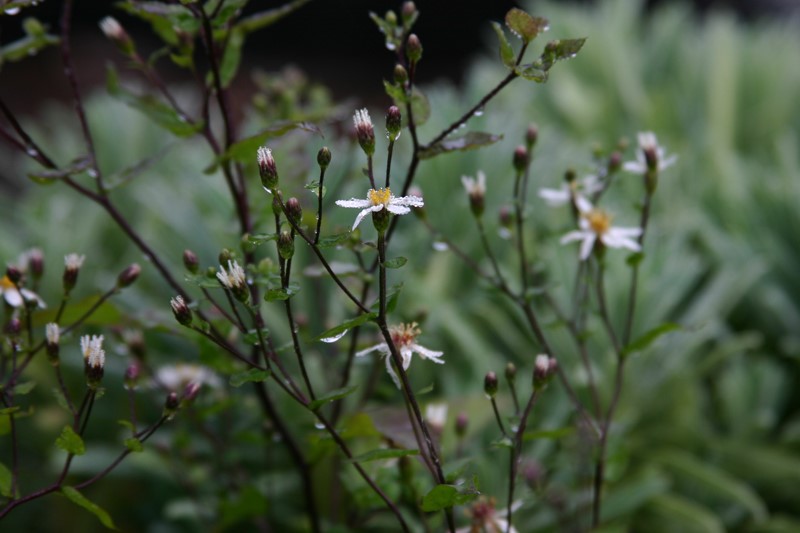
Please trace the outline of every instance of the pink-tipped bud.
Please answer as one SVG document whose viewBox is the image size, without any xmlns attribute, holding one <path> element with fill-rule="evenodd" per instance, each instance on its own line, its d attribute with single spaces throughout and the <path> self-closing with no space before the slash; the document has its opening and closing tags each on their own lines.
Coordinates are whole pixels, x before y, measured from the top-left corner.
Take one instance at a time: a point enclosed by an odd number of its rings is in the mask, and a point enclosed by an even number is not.
<svg viewBox="0 0 800 533">
<path fill-rule="evenodd" d="M 538 389 L 544 387 L 549 382 L 553 375 L 557 372 L 558 367 L 557 360 L 544 354 L 540 354 L 536 356 L 534 367 L 533 382 L 534 389 Z"/>
<path fill-rule="evenodd" d="M 29 250 L 28 257 L 28 267 L 34 280 L 38 280 L 42 277 L 44 270 L 44 260 L 42 251 L 37 248 Z"/>
<path fill-rule="evenodd" d="M 466 433 L 468 426 L 468 415 L 464 412 L 460 412 L 456 419 L 455 430 L 458 437 L 463 437 Z"/>
<path fill-rule="evenodd" d="M 124 377 L 125 387 L 130 390 L 134 390 L 137 386 L 141 371 L 139 363 L 134 361 L 126 369 Z"/>
<path fill-rule="evenodd" d="M 191 273 L 196 274 L 199 268 L 199 261 L 197 256 L 192 250 L 186 249 L 183 253 L 183 263 L 186 269 Z"/>
<path fill-rule="evenodd" d="M 489 398 L 494 398 L 497 392 L 498 388 L 498 378 L 494 372 L 490 371 L 485 375 L 484 386 L 484 390 L 486 394 Z"/>
<path fill-rule="evenodd" d="M 288 219 L 296 225 L 298 225 L 301 223 L 302 215 L 302 209 L 301 205 L 299 201 L 296 197 L 290 197 L 286 202 L 286 214 Z"/>
<path fill-rule="evenodd" d="M 615 151 L 611 153 L 608 162 L 608 172 L 611 173 L 616 172 L 621 167 L 622 163 L 622 155 L 619 151 Z"/>
<path fill-rule="evenodd" d="M 138 278 L 141 272 L 141 266 L 135 263 L 129 266 L 119 274 L 117 281 L 117 288 L 125 288 L 129 286 L 135 282 Z"/>
<path fill-rule="evenodd" d="M 529 155 L 528 151 L 525 146 L 518 146 L 515 150 L 513 156 L 513 165 L 515 169 L 518 173 L 523 173 L 526 169 L 528 165 L 529 159 Z"/>
<path fill-rule="evenodd" d="M 375 153 L 375 141 L 374 128 L 366 107 L 355 112 L 353 119 L 357 138 L 360 145 L 365 154 L 370 157 Z"/>
<path fill-rule="evenodd" d="M 410 26 L 410 25 L 418 15 L 417 9 L 415 3 L 412 1 L 407 1 L 403 3 L 401 10 L 401 17 L 405 26 Z"/>
<path fill-rule="evenodd" d="M 416 34 L 409 34 L 406 44 L 406 55 L 410 63 L 417 63 L 421 59 L 423 48 L 420 40 Z"/>
<path fill-rule="evenodd" d="M 257 149 L 257 159 L 262 185 L 270 192 L 278 186 L 278 173 L 275 161 L 272 155 L 272 151 L 264 146 Z"/>
<path fill-rule="evenodd" d="M 183 392 L 183 402 L 188 403 L 192 402 L 198 395 L 201 388 L 201 384 L 196 382 L 189 382 L 186 386 Z"/>
<path fill-rule="evenodd" d="M 170 300 L 170 304 L 174 315 L 179 324 L 189 327 L 192 322 L 192 313 L 182 296 L 178 295 Z"/>
<path fill-rule="evenodd" d="M 294 254 L 294 240 L 291 232 L 285 230 L 279 235 L 278 242 L 278 250 L 280 255 L 284 260 L 288 260 L 292 258 Z"/>
<path fill-rule="evenodd" d="M 167 396 L 165 402 L 163 411 L 163 415 L 169 419 L 171 419 L 175 414 L 180 406 L 180 401 L 178 396 L 176 392 L 170 392 Z"/>
<path fill-rule="evenodd" d="M 538 139 L 538 128 L 536 124 L 532 124 L 528 126 L 525 137 L 526 145 L 530 151 L 535 145 Z"/>
<path fill-rule="evenodd" d="M 393 105 L 388 110 L 386 117 L 386 125 L 387 135 L 390 141 L 393 142 L 399 138 L 401 130 L 401 113 L 398 107 Z"/>
</svg>

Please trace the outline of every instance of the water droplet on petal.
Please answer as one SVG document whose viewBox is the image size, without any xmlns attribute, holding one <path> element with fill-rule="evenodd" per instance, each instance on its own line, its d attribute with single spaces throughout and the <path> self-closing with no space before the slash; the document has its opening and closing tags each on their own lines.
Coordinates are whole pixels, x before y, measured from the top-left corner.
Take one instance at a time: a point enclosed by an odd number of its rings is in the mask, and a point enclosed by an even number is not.
<svg viewBox="0 0 800 533">
<path fill-rule="evenodd" d="M 432 244 L 434 250 L 439 251 L 446 251 L 449 249 L 449 245 L 445 242 L 437 241 Z"/>
<path fill-rule="evenodd" d="M 478 117 L 483 115 L 484 113 L 484 109 L 485 108 L 481 107 L 475 110 L 477 111 L 474 112 L 474 116 Z"/>
<path fill-rule="evenodd" d="M 321 338 L 320 341 L 327 343 L 333 343 L 337 341 L 347 334 L 349 330 L 345 328 L 345 330 L 338 334 L 330 337 Z"/>
</svg>

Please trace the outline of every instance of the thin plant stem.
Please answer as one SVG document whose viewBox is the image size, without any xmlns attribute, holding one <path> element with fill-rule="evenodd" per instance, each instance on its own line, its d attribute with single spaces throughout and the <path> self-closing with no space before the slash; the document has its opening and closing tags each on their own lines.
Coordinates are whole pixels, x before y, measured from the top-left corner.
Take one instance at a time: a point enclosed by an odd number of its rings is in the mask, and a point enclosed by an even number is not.
<svg viewBox="0 0 800 533">
<path fill-rule="evenodd" d="M 507 433 L 497 406 L 496 400 L 493 396 L 490 399 L 496 421 L 498 425 L 500 430 L 504 437 L 508 437 L 508 433 Z"/>
<path fill-rule="evenodd" d="M 512 451 L 512 458 L 510 466 L 507 512 L 507 518 L 508 524 L 506 533 L 510 533 L 512 524 L 512 509 L 513 497 L 523 442 L 529 416 L 538 398 L 541 389 L 534 388 L 527 403 L 514 438 L 514 447 Z"/>
<path fill-rule="evenodd" d="M 632 266 L 628 305 L 625 324 L 622 337 L 623 344 L 626 345 L 630 342 L 635 315 L 635 310 L 638 284 L 639 262 L 637 262 Z M 642 247 L 649 221 L 652 201 L 652 194 L 646 192 L 642 207 L 640 223 L 641 233 L 637 239 L 640 247 Z M 645 177 L 645 182 L 647 181 L 647 177 Z"/>
<path fill-rule="evenodd" d="M 313 244 L 317 246 L 320 237 L 323 213 L 323 193 L 324 179 L 326 171 L 326 167 L 321 167 L 320 172 L 318 195 L 318 201 L 316 222 L 316 226 L 314 235 Z"/>
<path fill-rule="evenodd" d="M 385 175 L 385 187 L 388 188 L 390 187 L 390 175 L 392 159 L 395 142 L 394 140 L 390 140 L 388 145 L 387 152 L 386 177 Z"/>
</svg>

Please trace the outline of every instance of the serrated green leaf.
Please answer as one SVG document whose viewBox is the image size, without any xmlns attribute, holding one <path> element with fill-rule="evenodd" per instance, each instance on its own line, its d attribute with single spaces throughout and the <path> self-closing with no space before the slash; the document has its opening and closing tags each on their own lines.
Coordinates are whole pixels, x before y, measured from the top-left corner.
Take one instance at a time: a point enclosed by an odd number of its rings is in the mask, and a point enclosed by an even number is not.
<svg viewBox="0 0 800 533">
<path fill-rule="evenodd" d="M 14 386 L 13 390 L 15 394 L 20 395 L 25 395 L 31 392 L 36 385 L 35 381 L 30 381 L 28 382 L 20 383 Z"/>
<path fill-rule="evenodd" d="M 9 469 L 2 463 L 0 463 L 0 496 L 11 498 L 13 496 L 11 492 L 11 487 L 12 475 Z"/>
<path fill-rule="evenodd" d="M 527 44 L 537 37 L 538 34 L 548 30 L 548 22 L 545 18 L 531 16 L 526 12 L 517 8 L 513 8 L 506 13 L 505 21 L 510 30 Z"/>
<path fill-rule="evenodd" d="M 262 382 L 266 380 L 270 377 L 271 373 L 269 370 L 262 370 L 255 368 L 232 375 L 229 380 L 230 385 L 234 387 L 240 387 L 246 383 L 255 382 Z"/>
<path fill-rule="evenodd" d="M 422 504 L 422 510 L 426 512 L 438 511 L 458 505 L 463 505 L 477 498 L 480 494 L 476 491 L 459 492 L 458 488 L 452 485 L 441 484 L 436 486 L 423 497 Z"/>
<path fill-rule="evenodd" d="M 334 342 L 340 338 L 344 333 L 369 321 L 374 319 L 378 316 L 377 312 L 371 312 L 369 313 L 363 313 L 338 325 L 323 332 L 313 339 L 313 341 Z"/>
<path fill-rule="evenodd" d="M 428 159 L 439 155 L 456 151 L 466 151 L 488 146 L 502 139 L 503 135 L 497 135 L 481 132 L 470 132 L 462 136 L 447 138 L 419 152 L 420 159 Z"/>
<path fill-rule="evenodd" d="M 142 442 L 137 438 L 128 438 L 124 440 L 126 448 L 135 453 L 139 453 L 144 451 L 144 447 Z"/>
<path fill-rule="evenodd" d="M 500 47 L 499 51 L 502 62 L 508 67 L 513 67 L 516 62 L 514 52 L 512 47 L 505 35 L 505 33 L 501 25 L 497 22 L 493 22 L 492 25 L 498 37 Z"/>
<path fill-rule="evenodd" d="M 96 516 L 107 529 L 117 530 L 109 514 L 99 506 L 88 499 L 75 488 L 68 486 L 61 487 L 61 492 L 71 501 L 77 505 L 85 509 Z"/>
<path fill-rule="evenodd" d="M 85 454 L 85 445 L 82 438 L 76 433 L 71 426 L 68 425 L 63 428 L 61 435 L 56 440 L 56 446 L 70 454 L 79 456 Z"/>
<path fill-rule="evenodd" d="M 354 392 L 358 387 L 358 385 L 354 385 L 334 390 L 324 395 L 309 403 L 308 408 L 313 411 L 328 403 L 344 398 Z"/>
<path fill-rule="evenodd" d="M 354 462 L 363 463 L 378 460 L 383 460 L 415 455 L 419 455 L 419 451 L 415 449 L 408 450 L 394 449 L 376 449 L 357 456 L 350 459 L 350 462 Z"/>
<path fill-rule="evenodd" d="M 663 335 L 670 332 L 683 329 L 680 325 L 674 323 L 668 322 L 654 328 L 650 330 L 623 348 L 622 353 L 623 357 L 626 357 L 635 352 L 641 351 L 647 348 L 656 340 Z"/>
<path fill-rule="evenodd" d="M 383 266 L 388 269 L 397 269 L 403 267 L 407 262 L 407 258 L 403 257 L 404 256 L 399 256 L 399 257 L 388 260 L 384 262 Z"/>
</svg>

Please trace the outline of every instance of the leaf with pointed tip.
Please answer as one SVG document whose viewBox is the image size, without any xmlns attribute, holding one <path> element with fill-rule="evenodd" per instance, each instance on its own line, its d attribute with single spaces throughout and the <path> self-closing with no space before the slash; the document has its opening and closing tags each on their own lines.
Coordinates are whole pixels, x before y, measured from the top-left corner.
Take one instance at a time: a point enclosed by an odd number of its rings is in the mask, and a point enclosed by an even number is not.
<svg viewBox="0 0 800 533">
<path fill-rule="evenodd" d="M 75 160 L 66 168 L 51 170 L 46 170 L 28 173 L 28 178 L 34 182 L 41 185 L 46 185 L 55 183 L 60 180 L 84 172 L 90 168 L 90 160 L 86 156 Z"/>
<path fill-rule="evenodd" d="M 219 66 L 219 71 L 220 83 L 223 88 L 227 88 L 234 78 L 238 70 L 241 60 L 242 50 L 245 39 L 245 32 L 234 29 L 229 33 L 224 53 Z"/>
<path fill-rule="evenodd" d="M 268 370 L 262 370 L 255 368 L 232 375 L 229 380 L 230 385 L 234 387 L 240 387 L 246 383 L 255 382 L 262 382 L 269 378 L 272 373 Z"/>
<path fill-rule="evenodd" d="M 540 83 L 547 81 L 548 77 L 547 71 L 542 69 L 537 63 L 531 63 L 533 64 L 522 65 L 514 70 L 522 78 Z"/>
<path fill-rule="evenodd" d="M 536 63 L 541 63 L 541 68 L 546 71 L 550 69 L 555 63 L 575 57 L 585 43 L 586 38 L 572 39 L 554 40 L 547 43 L 544 51 Z"/>
<path fill-rule="evenodd" d="M 312 340 L 315 341 L 330 342 L 325 340 L 335 338 L 342 334 L 371 320 L 374 320 L 379 315 L 375 312 L 371 312 L 367 313 L 363 313 L 338 325 L 323 332 Z"/>
<path fill-rule="evenodd" d="M 506 37 L 502 27 L 499 23 L 493 21 L 492 25 L 498 37 L 500 48 L 500 56 L 505 66 L 512 68 L 515 64 L 515 59 L 513 50 L 509 42 Z"/>
<path fill-rule="evenodd" d="M 277 7 L 258 12 L 243 18 L 233 27 L 246 33 L 251 33 L 255 31 L 271 25 L 294 12 L 311 0 L 296 0 Z"/>
<path fill-rule="evenodd" d="M 85 509 L 96 516 L 107 529 L 117 530 L 109 514 L 99 506 L 88 499 L 75 488 L 68 486 L 61 487 L 61 492 L 71 501 L 77 505 Z"/>
<path fill-rule="evenodd" d="M 505 19 L 506 24 L 513 33 L 523 40 L 525 44 L 529 43 L 536 38 L 538 34 L 547 30 L 549 24 L 546 19 L 539 17 L 535 17 L 520 9 L 513 8 L 507 12 Z"/>
<path fill-rule="evenodd" d="M 291 131 L 297 129 L 316 134 L 323 138 L 321 130 L 315 125 L 307 122 L 279 121 L 266 128 L 231 145 L 225 153 L 219 156 L 209 168 L 205 172 L 210 173 L 216 170 L 217 165 L 224 161 L 231 160 L 239 162 L 249 162 L 255 160 L 257 151 L 267 140 L 282 136 Z"/>
<path fill-rule="evenodd" d="M 307 408 L 314 411 L 326 404 L 343 398 L 354 392 L 359 387 L 357 385 L 337 389 L 326 394 L 309 403 Z"/>
<path fill-rule="evenodd" d="M 137 438 L 128 438 L 124 440 L 125 447 L 132 452 L 139 453 L 144 451 L 144 447 L 142 442 Z"/>
<path fill-rule="evenodd" d="M 478 492 L 473 490 L 468 492 L 460 492 L 456 486 L 451 485 L 439 484 L 432 489 L 423 497 L 422 504 L 422 510 L 428 512 L 438 511 L 458 505 L 462 505 L 474 500 L 479 496 Z"/>
<path fill-rule="evenodd" d="M 487 146 L 495 143 L 502 139 L 503 135 L 498 135 L 482 132 L 470 132 L 462 136 L 447 138 L 421 151 L 419 154 L 420 159 L 428 159 L 446 153 L 457 151 L 464 151 L 471 150 Z"/>
<path fill-rule="evenodd" d="M 56 440 L 56 446 L 72 455 L 83 455 L 85 452 L 85 445 L 82 438 L 76 433 L 71 426 L 68 425 L 63 428 L 61 435 Z"/>
<path fill-rule="evenodd" d="M 10 470 L 4 465 L 0 462 L 0 496 L 11 498 L 12 497 L 11 488 L 11 484 L 12 476 Z"/>
<path fill-rule="evenodd" d="M 345 232 L 347 233 L 343 233 L 321 238 L 317 244 L 318 248 L 329 248 L 338 246 L 343 243 L 347 241 L 350 237 L 350 232 Z"/>
<path fill-rule="evenodd" d="M 383 267 L 390 269 L 399 269 L 407 263 L 407 258 L 403 257 L 404 256 L 399 256 L 399 257 L 388 260 L 383 263 Z"/>
<path fill-rule="evenodd" d="M 656 340 L 663 335 L 670 332 L 683 329 L 680 325 L 671 322 L 667 322 L 650 330 L 624 347 L 622 351 L 622 356 L 626 357 L 635 352 L 641 351 L 647 348 Z"/>
</svg>

